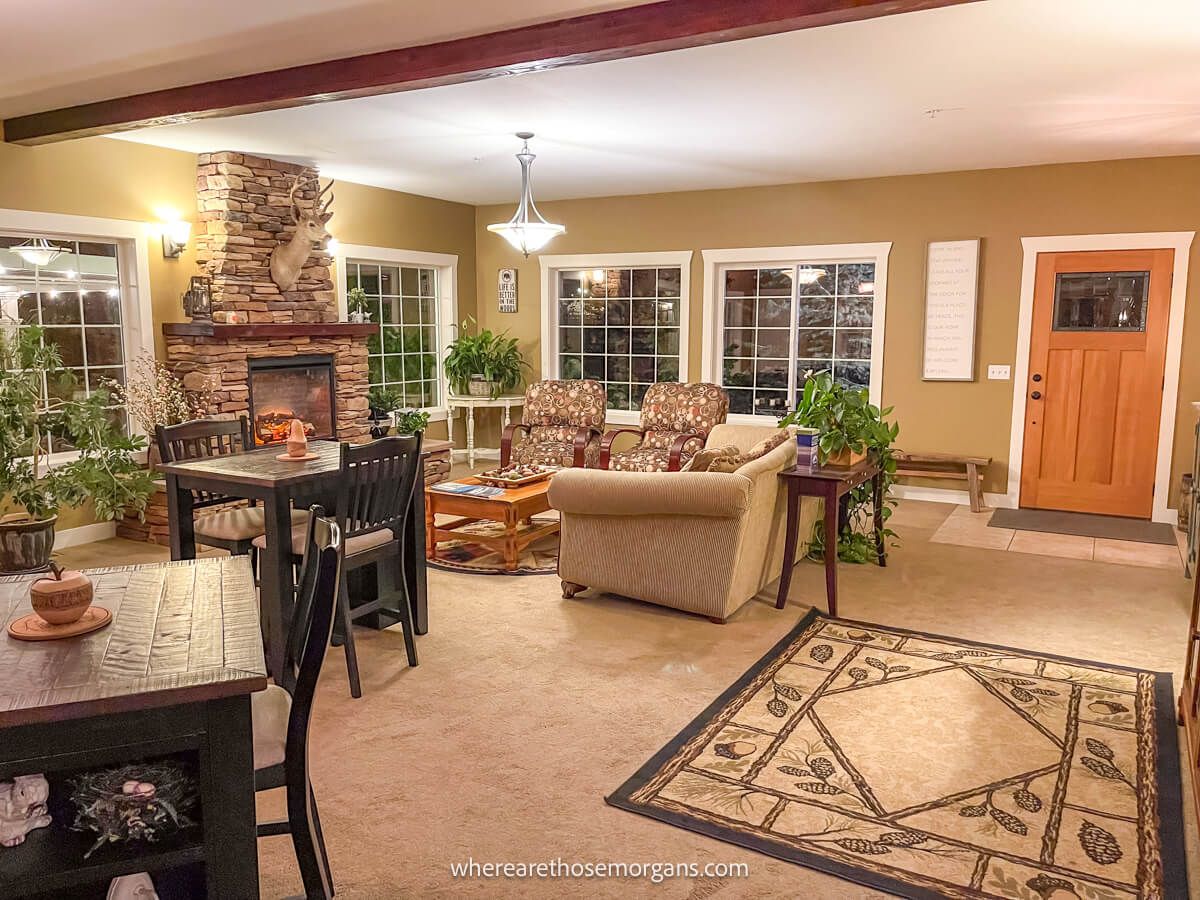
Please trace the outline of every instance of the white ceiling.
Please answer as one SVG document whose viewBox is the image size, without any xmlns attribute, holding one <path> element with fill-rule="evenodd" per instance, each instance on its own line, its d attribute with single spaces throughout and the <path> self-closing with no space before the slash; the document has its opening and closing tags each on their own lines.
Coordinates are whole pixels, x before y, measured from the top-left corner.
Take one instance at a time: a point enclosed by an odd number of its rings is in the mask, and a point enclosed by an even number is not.
<svg viewBox="0 0 1200 900">
<path fill-rule="evenodd" d="M 515 4 L 490 0 L 455 0 L 439 3 L 387 0 L 60 0 L 0 1 L 0 118 L 193 83 L 442 40 L 615 8 L 640 5 L 650 0 L 521 0 Z"/>
<path fill-rule="evenodd" d="M 316 162 L 329 176 L 471 203 L 507 202 L 517 195 L 516 130 L 536 131 L 535 195 L 547 199 L 723 187 L 1200 152 L 1200 8 L 1194 0 L 988 0 L 978 3 L 644 57 L 405 93 L 166 127 L 134 133 L 130 139 L 195 151 L 237 149 Z"/>
</svg>

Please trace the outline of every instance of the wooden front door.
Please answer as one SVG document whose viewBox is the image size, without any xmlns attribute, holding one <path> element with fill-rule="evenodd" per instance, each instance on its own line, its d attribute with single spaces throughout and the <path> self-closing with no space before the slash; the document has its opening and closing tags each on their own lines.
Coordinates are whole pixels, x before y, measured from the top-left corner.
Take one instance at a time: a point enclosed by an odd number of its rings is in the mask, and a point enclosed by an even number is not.
<svg viewBox="0 0 1200 900">
<path fill-rule="evenodd" d="M 1038 254 L 1028 375 L 1020 506 L 1148 518 L 1152 509 L 1174 250 L 1157 250 L 1048 253 Z"/>
</svg>

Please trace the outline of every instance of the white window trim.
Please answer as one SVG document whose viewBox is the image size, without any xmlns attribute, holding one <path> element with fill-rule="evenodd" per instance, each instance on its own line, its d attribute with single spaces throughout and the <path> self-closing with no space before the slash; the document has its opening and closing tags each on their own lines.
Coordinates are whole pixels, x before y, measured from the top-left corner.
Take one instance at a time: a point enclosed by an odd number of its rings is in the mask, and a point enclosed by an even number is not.
<svg viewBox="0 0 1200 900">
<path fill-rule="evenodd" d="M 438 387 L 439 401 L 437 406 L 424 409 L 432 421 L 441 421 L 447 418 L 448 385 L 444 372 L 443 362 L 449 346 L 455 336 L 458 319 L 457 286 L 458 282 L 458 255 L 452 254 L 339 243 L 333 259 L 337 270 L 335 282 L 338 317 L 344 321 L 348 313 L 346 280 L 345 276 L 347 259 L 369 260 L 374 262 L 414 267 L 434 268 L 438 270 L 438 325 L 437 329 L 439 345 L 442 349 L 438 356 Z"/>
<path fill-rule="evenodd" d="M 21 231 L 72 239 L 94 239 L 104 241 L 116 241 L 118 245 L 118 265 L 122 273 L 122 328 L 127 367 L 142 353 L 155 354 L 154 328 L 148 257 L 148 239 L 157 233 L 153 224 L 145 222 L 23 210 L 0 208 L 0 232 Z M 76 452 L 50 454 L 46 463 L 51 466 L 77 458 Z M 131 421 L 132 430 L 137 433 L 137 425 Z M 144 460 L 144 452 L 138 456 Z"/>
<path fill-rule="evenodd" d="M 892 242 L 861 243 L 745 248 L 730 248 L 703 250 L 703 290 L 702 379 L 721 385 L 723 314 L 724 310 L 721 271 L 730 266 L 765 267 L 824 262 L 856 262 L 873 261 L 875 265 L 875 302 L 872 318 L 871 380 L 869 390 L 870 402 L 880 405 L 882 394 L 888 263 Z M 777 417 L 752 414 L 730 414 L 729 422 L 745 424 L 777 424 Z"/>
<path fill-rule="evenodd" d="M 539 256 L 543 310 L 541 318 L 541 372 L 543 378 L 558 378 L 558 337 L 557 300 L 555 286 L 556 275 L 561 270 L 624 268 L 657 268 L 678 267 L 681 273 L 680 286 L 679 363 L 680 380 L 687 382 L 689 375 L 688 365 L 690 300 L 690 276 L 693 251 L 679 251 L 545 255 Z M 606 410 L 606 421 L 613 424 L 640 424 L 640 412 L 632 410 Z"/>
<path fill-rule="evenodd" d="M 1013 397 L 1006 504 L 1015 509 L 1019 504 L 1034 295 L 1038 253 L 1154 249 L 1174 249 L 1174 255 L 1163 386 L 1158 438 L 1154 495 L 1151 516 L 1152 522 L 1177 524 L 1177 510 L 1168 507 L 1178 396 L 1189 258 L 1195 231 L 1173 232 L 1022 237 L 1023 261 L 1018 326 L 1013 374 Z"/>
</svg>

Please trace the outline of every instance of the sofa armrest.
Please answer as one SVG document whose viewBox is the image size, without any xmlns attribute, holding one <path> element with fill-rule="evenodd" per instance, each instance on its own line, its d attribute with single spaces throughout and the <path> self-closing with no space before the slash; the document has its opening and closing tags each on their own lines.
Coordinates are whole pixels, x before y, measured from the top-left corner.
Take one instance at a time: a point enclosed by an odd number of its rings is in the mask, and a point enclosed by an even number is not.
<svg viewBox="0 0 1200 900">
<path fill-rule="evenodd" d="M 732 518 L 739 516 L 749 507 L 751 481 L 738 473 L 649 473 L 578 469 L 559 471 L 551 480 L 548 493 L 550 505 L 564 514 L 611 516 L 688 515 Z"/>
</svg>

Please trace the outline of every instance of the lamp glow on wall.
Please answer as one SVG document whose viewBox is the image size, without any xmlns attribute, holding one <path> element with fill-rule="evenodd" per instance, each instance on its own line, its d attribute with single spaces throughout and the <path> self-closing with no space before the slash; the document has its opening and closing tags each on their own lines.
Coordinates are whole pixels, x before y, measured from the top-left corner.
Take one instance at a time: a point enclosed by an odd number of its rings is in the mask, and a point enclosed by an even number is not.
<svg viewBox="0 0 1200 900">
<path fill-rule="evenodd" d="M 523 141 L 523 149 L 516 155 L 521 165 L 522 183 L 520 200 L 514 215 L 508 222 L 489 225 L 488 230 L 503 237 L 526 257 L 532 252 L 539 250 L 555 237 L 565 232 L 565 226 L 547 222 L 538 211 L 533 201 L 530 176 L 530 167 L 536 156 L 529 151 L 528 140 L 535 136 L 529 132 L 520 132 L 515 135 Z"/>
<path fill-rule="evenodd" d="M 161 224 L 162 245 L 164 258 L 178 258 L 186 247 L 190 235 L 191 223 L 181 219 L 175 219 Z"/>
</svg>

